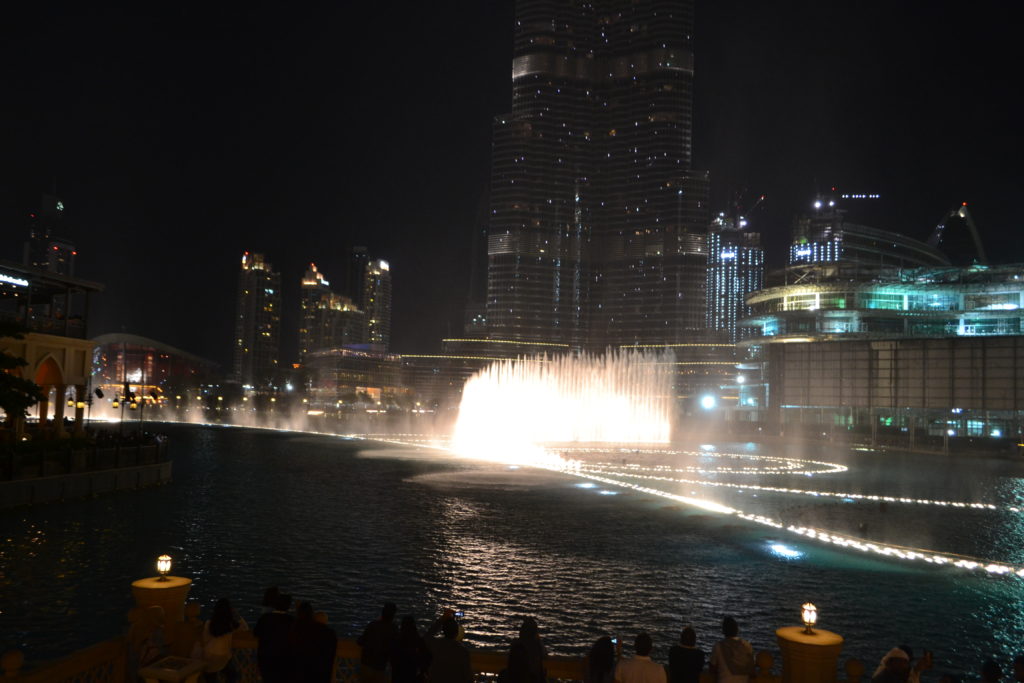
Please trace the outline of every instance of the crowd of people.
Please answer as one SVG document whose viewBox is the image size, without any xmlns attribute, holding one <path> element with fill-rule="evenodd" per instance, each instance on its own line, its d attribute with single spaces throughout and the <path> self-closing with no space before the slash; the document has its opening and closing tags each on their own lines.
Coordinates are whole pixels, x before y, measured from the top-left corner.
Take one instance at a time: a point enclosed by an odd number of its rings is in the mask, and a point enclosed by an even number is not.
<svg viewBox="0 0 1024 683">
<path fill-rule="evenodd" d="M 472 683 L 474 676 L 460 613 L 447 609 L 422 633 L 413 616 L 406 616 L 396 623 L 397 606 L 386 602 L 379 616 L 368 624 L 356 641 L 360 648 L 359 683 Z M 739 636 L 739 624 L 731 616 L 722 619 L 722 636 L 707 653 L 697 645 L 697 633 L 689 626 L 682 629 L 678 642 L 669 648 L 667 663 L 652 659 L 654 641 L 645 631 L 634 636 L 632 656 L 623 656 L 623 644 L 609 636 L 600 637 L 587 652 L 584 683 L 698 683 L 706 668 L 714 683 L 749 683 L 756 670 L 753 646 Z M 309 602 L 299 602 L 292 611 L 293 598 L 273 587 L 264 592 L 263 612 L 252 631 L 258 639 L 257 664 L 264 683 L 332 683 L 338 639 L 323 613 L 315 612 Z M 235 683 L 240 677 L 233 658 L 232 635 L 249 628 L 225 598 L 217 602 L 192 655 L 207 661 L 206 683 Z M 504 667 L 498 675 L 498 683 L 546 683 L 548 676 L 545 666 L 546 653 L 536 619 L 525 616 L 511 644 Z M 921 683 L 922 674 L 934 669 L 932 654 L 926 650 L 916 659 L 912 648 L 903 644 L 886 652 L 871 675 L 871 683 Z M 980 683 L 1024 683 L 1024 654 L 1015 658 L 1008 676 L 994 659 L 983 662 L 978 672 Z M 934 683 L 962 683 L 959 677 L 947 674 L 933 677 Z"/>
</svg>

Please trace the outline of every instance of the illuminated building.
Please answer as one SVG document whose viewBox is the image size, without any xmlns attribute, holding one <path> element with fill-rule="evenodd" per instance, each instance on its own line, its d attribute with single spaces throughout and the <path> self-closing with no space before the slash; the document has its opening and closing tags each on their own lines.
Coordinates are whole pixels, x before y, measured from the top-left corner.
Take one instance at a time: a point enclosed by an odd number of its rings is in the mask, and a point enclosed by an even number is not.
<svg viewBox="0 0 1024 683">
<path fill-rule="evenodd" d="M 707 303 L 707 329 L 720 333 L 731 343 L 749 334 L 746 328 L 739 328 L 738 321 L 749 316 L 750 310 L 746 303 L 746 295 L 764 288 L 764 258 L 758 233 L 746 231 L 746 218 L 729 219 L 722 214 L 715 220 L 708 234 Z"/>
<path fill-rule="evenodd" d="M 816 266 L 832 263 L 873 268 L 890 266 L 905 267 L 950 265 L 949 258 L 936 248 L 924 242 L 893 232 L 849 222 L 845 218 L 846 211 L 841 208 L 841 198 L 831 195 L 819 195 L 812 203 L 811 210 L 798 216 L 794 223 L 788 261 L 791 267 L 803 265 Z"/>
<path fill-rule="evenodd" d="M 345 264 L 343 285 L 340 293 L 346 296 L 358 304 L 363 301 L 363 291 L 366 268 L 369 261 L 368 249 L 364 246 L 353 246 L 345 249 Z"/>
<path fill-rule="evenodd" d="M 0 260 L 0 319 L 27 330 L 20 339 L 0 337 L 0 349 L 16 358 L 25 359 L 26 365 L 9 371 L 34 382 L 43 389 L 42 398 L 34 409 L 41 422 L 52 416 L 54 431 L 63 433 L 66 401 L 71 399 L 74 406 L 67 414 L 74 417 L 74 431 L 80 434 L 84 424 L 84 407 L 89 395 L 88 387 L 93 343 L 87 339 L 87 320 L 91 296 L 104 288 L 100 284 L 30 266 Z M 24 426 L 20 415 L 12 418 L 16 431 Z"/>
<path fill-rule="evenodd" d="M 329 283 L 315 265 L 311 263 L 301 282 L 300 293 L 301 317 L 299 335 L 299 357 L 302 362 L 308 353 L 320 350 L 366 343 L 366 318 L 363 312 L 355 306 L 349 298 L 335 293 L 329 288 Z"/>
<path fill-rule="evenodd" d="M 390 267 L 387 261 L 378 259 L 368 261 L 365 268 L 363 284 L 363 310 L 365 314 L 367 330 L 366 339 L 369 344 L 377 346 L 383 351 L 387 351 L 390 342 L 392 286 Z"/>
<path fill-rule="evenodd" d="M 403 385 L 401 365 L 399 356 L 377 351 L 346 348 L 335 348 L 308 353 L 306 364 L 310 374 L 310 385 L 308 396 L 310 414 L 339 415 L 355 412 L 385 412 L 399 407 L 408 408 L 411 392 Z"/>
<path fill-rule="evenodd" d="M 759 412 L 759 420 L 784 433 L 805 431 L 818 437 L 853 430 L 870 433 L 872 442 L 881 438 L 896 439 L 903 446 L 947 449 L 950 439 L 1021 437 L 1024 427 L 1024 319 L 1024 264 L 954 267 L 942 252 L 927 244 L 892 233 L 843 223 L 840 231 L 827 232 L 828 224 L 839 212 L 829 211 L 815 230 L 805 231 L 808 221 L 797 227 L 809 241 L 794 240 L 794 248 L 815 244 L 823 248 L 787 269 L 785 281 L 747 296 L 752 315 L 745 321 L 757 334 L 741 343 L 752 361 L 742 365 L 752 379 L 741 391 L 740 404 Z M 971 224 L 973 246 L 982 257 L 984 252 Z M 829 237 L 836 252 L 825 251 Z"/>
<path fill-rule="evenodd" d="M 92 341 L 96 345 L 93 354 L 93 387 L 101 389 L 106 401 L 123 394 L 124 384 L 143 401 L 150 405 L 167 405 L 184 408 L 199 400 L 201 387 L 216 380 L 219 373 L 217 364 L 211 361 L 152 339 L 123 333 L 99 335 Z"/>
<path fill-rule="evenodd" d="M 45 271 L 73 277 L 76 253 L 76 247 L 66 238 L 56 235 L 64 229 L 63 220 L 65 207 L 63 201 L 51 195 L 43 194 L 39 210 L 29 213 L 29 237 L 24 246 L 24 264 Z"/>
<path fill-rule="evenodd" d="M 691 0 L 639 3 L 614 0 L 605 3 L 568 5 L 556 0 L 522 0 L 517 3 L 512 71 L 512 111 L 494 120 L 486 318 L 489 336 L 494 339 L 560 343 L 576 348 L 636 343 L 670 343 L 690 340 L 704 329 L 708 173 L 691 169 L 693 66 Z"/>
<path fill-rule="evenodd" d="M 245 252 L 242 257 L 238 288 L 233 371 L 234 379 L 245 387 L 259 389 L 273 388 L 278 374 L 281 300 L 280 283 L 280 274 L 272 269 L 271 264 L 265 261 L 262 254 Z"/>
</svg>

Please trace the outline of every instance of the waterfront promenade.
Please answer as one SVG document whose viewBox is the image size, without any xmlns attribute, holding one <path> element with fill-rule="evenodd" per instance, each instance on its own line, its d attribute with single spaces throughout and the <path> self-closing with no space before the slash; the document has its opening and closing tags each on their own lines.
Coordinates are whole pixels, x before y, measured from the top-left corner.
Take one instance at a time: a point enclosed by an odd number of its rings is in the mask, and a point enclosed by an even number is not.
<svg viewBox="0 0 1024 683">
<path fill-rule="evenodd" d="M 6 683 L 128 683 L 136 680 L 127 636 L 121 636 L 79 651 L 57 661 L 35 665 L 26 662 L 19 651 L 7 651 L 0 661 Z M 750 683 L 861 683 L 865 678 L 865 666 L 859 659 L 847 659 L 842 665 L 842 672 L 837 672 L 835 657 L 826 656 L 817 661 L 813 677 L 807 663 L 816 658 L 806 652 L 779 656 L 763 649 L 755 655 L 756 671 L 750 677 Z M 233 638 L 234 659 L 240 674 L 240 683 L 255 683 L 260 680 L 256 659 L 258 640 L 248 631 L 238 631 Z M 332 679 L 333 683 L 358 683 L 361 650 L 354 639 L 338 639 Z M 191 603 L 185 607 L 185 621 L 177 626 L 177 637 L 171 648 L 171 655 L 181 658 L 179 665 L 188 658 L 203 629 L 197 604 Z M 507 664 L 508 651 L 470 649 L 470 662 L 476 683 L 493 682 Z M 543 661 L 548 681 L 584 681 L 587 661 L 585 657 L 548 657 Z M 715 683 L 711 675 L 706 668 L 701 675 L 700 683 Z M 667 651 L 669 643 L 659 643 L 661 650 Z M 168 673 L 168 681 L 180 680 Z M 790 669 L 786 670 L 786 661 L 790 662 Z"/>
</svg>

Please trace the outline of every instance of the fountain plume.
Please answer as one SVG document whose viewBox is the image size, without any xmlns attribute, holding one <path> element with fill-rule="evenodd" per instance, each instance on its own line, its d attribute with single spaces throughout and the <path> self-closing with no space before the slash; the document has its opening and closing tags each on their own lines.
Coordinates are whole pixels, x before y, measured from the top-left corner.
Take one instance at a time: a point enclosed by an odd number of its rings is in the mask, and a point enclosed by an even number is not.
<svg viewBox="0 0 1024 683">
<path fill-rule="evenodd" d="M 673 408 L 672 371 L 674 356 L 669 352 L 643 352 L 626 350 L 592 354 L 543 356 L 496 362 L 480 371 L 466 382 L 453 435 L 453 449 L 460 454 L 518 463 L 550 458 L 552 454 L 544 452 L 544 444 L 580 443 L 624 443 L 637 444 L 666 443 L 670 440 Z"/>
</svg>

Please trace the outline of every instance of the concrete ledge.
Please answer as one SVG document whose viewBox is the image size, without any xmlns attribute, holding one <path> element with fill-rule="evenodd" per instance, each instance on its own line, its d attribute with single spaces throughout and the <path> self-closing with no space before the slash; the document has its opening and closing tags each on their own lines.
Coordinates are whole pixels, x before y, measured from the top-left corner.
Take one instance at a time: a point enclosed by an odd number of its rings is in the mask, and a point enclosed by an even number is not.
<svg viewBox="0 0 1024 683">
<path fill-rule="evenodd" d="M 172 463 L 167 461 L 146 465 L 14 480 L 0 483 L 0 508 L 8 508 L 23 505 L 40 504 L 86 497 L 115 491 L 132 490 L 163 484 L 171 481 Z"/>
</svg>

